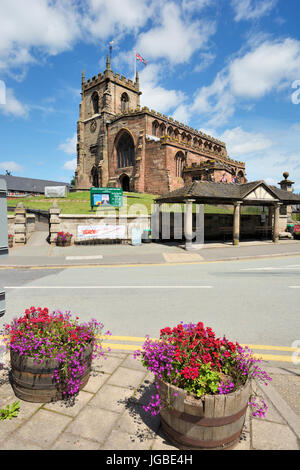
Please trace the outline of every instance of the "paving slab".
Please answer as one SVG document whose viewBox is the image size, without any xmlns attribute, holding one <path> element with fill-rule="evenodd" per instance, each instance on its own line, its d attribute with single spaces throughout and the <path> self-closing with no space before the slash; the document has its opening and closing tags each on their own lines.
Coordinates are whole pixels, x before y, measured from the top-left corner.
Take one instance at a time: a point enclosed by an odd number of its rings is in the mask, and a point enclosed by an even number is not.
<svg viewBox="0 0 300 470">
<path fill-rule="evenodd" d="M 99 371 L 94 371 L 93 368 L 88 382 L 82 390 L 91 393 L 96 393 L 104 384 L 109 378 L 110 374 Z"/>
<path fill-rule="evenodd" d="M 125 409 L 126 404 L 129 398 L 132 396 L 133 392 L 131 389 L 121 387 L 113 385 L 109 385 L 109 383 L 102 387 L 100 391 L 95 394 L 89 403 L 89 406 L 112 411 L 116 413 L 122 413 Z"/>
<path fill-rule="evenodd" d="M 119 414 L 114 412 L 102 409 L 98 409 L 94 407 L 87 405 L 76 417 L 69 425 L 65 430 L 67 432 L 81 437 L 86 439 L 90 439 L 99 443 L 103 443 L 111 432 L 113 428 L 120 416 Z"/>
<path fill-rule="evenodd" d="M 108 381 L 107 383 L 113 385 L 117 385 L 121 387 L 129 388 L 133 390 L 143 381 L 146 375 L 146 369 L 144 372 L 131 369 L 120 366 L 115 372 Z"/>
<path fill-rule="evenodd" d="M 45 409 L 39 409 L 34 415 L 15 431 L 13 435 L 14 439 L 18 440 L 41 447 L 48 450 L 54 442 L 70 422 L 71 418 L 62 414 L 49 411 Z"/>
<path fill-rule="evenodd" d="M 253 434 L 252 439 L 252 448 L 255 450 L 299 450 L 299 446 L 297 438 L 290 428 L 286 425 L 276 423 L 265 420 L 254 419 L 252 423 L 252 430 Z"/>
<path fill-rule="evenodd" d="M 132 450 L 150 450 L 152 444 L 153 438 L 149 440 L 145 439 L 144 441 L 134 439 L 134 436 L 122 431 L 118 430 L 113 430 L 112 432 L 101 448 L 101 450 L 127 450 L 125 451 Z"/>
<path fill-rule="evenodd" d="M 133 401 L 129 401 L 125 411 L 115 426 L 115 430 L 118 431 L 130 434 L 135 441 L 140 442 L 151 439 L 155 438 L 157 433 L 160 426 L 160 420 L 159 416 L 153 416 L 145 411 L 142 406 L 138 404 Z"/>
<path fill-rule="evenodd" d="M 93 399 L 93 394 L 85 391 L 81 391 L 74 399 L 66 400 L 61 400 L 56 402 L 44 404 L 43 409 L 56 412 L 62 414 L 73 417 L 77 416 L 83 407 L 89 402 Z"/>
<path fill-rule="evenodd" d="M 88 439 L 83 438 L 79 436 L 74 435 L 68 432 L 64 432 L 63 434 L 59 436 L 59 437 L 51 448 L 51 450 L 99 450 L 100 446 L 99 442 Z"/>
</svg>

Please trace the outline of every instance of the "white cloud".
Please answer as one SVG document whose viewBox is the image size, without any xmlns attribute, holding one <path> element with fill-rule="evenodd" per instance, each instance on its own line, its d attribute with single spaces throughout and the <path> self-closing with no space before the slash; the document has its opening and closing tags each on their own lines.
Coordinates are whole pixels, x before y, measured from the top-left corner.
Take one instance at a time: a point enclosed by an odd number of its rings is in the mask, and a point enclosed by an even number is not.
<svg viewBox="0 0 300 470">
<path fill-rule="evenodd" d="M 255 20 L 260 18 L 265 15 L 270 13 L 270 11 L 274 8 L 277 3 L 277 0 L 231 0 L 231 5 L 234 10 L 235 14 L 235 21 L 248 20 Z"/>
<path fill-rule="evenodd" d="M 255 153 L 269 148 L 275 144 L 272 140 L 261 133 L 253 133 L 245 131 L 240 127 L 235 128 L 226 130 L 221 137 L 221 140 L 225 142 L 228 150 L 229 154 L 233 156 L 241 156 L 246 155 L 251 153 Z"/>
<path fill-rule="evenodd" d="M 261 97 L 288 81 L 289 83 L 300 76 L 300 41 L 288 38 L 283 41 L 267 41 L 248 53 L 243 57 L 235 59 L 229 66 L 229 79 L 232 92 L 237 96 L 256 98 Z"/>
<path fill-rule="evenodd" d="M 178 5 L 172 2 L 165 2 L 162 7 L 158 19 L 158 24 L 139 36 L 136 47 L 142 55 L 149 59 L 166 59 L 172 64 L 179 64 L 188 61 L 195 51 L 201 50 L 208 40 L 215 32 L 215 23 L 207 19 L 195 20 L 193 17 L 185 18 Z"/>
<path fill-rule="evenodd" d="M 3 171 L 9 171 L 13 173 L 14 172 L 23 172 L 23 167 L 17 163 L 13 161 L 3 161 L 5 162 L 0 162 L 0 169 Z"/>
<path fill-rule="evenodd" d="M 76 9 L 74 0 L 26 0 L 26 2 L 21 2 L 18 0 L 1 0 L 1 5 L 0 28 L 1 32 L 0 53 L 0 70 L 6 71 L 10 68 L 23 66 L 36 61 L 36 55 L 45 53 L 54 55 L 71 47 L 75 39 L 78 38 L 80 32 L 79 13 Z"/>
<path fill-rule="evenodd" d="M 64 163 L 63 168 L 67 170 L 75 171 L 77 166 L 77 160 L 75 157 L 74 159 L 67 161 Z"/>
<path fill-rule="evenodd" d="M 23 104 L 15 97 L 14 92 L 11 88 L 7 88 L 6 91 L 6 100 L 5 104 L 0 104 L 0 112 L 5 115 L 8 116 L 23 117 L 27 117 L 29 111 L 29 107 L 27 105 Z"/>
<path fill-rule="evenodd" d="M 64 142 L 59 145 L 59 149 L 63 151 L 68 154 L 72 155 L 76 154 L 77 139 L 77 135 L 75 132 L 74 134 L 71 138 L 67 138 L 65 142 Z"/>
<path fill-rule="evenodd" d="M 167 113 L 176 108 L 184 102 L 185 96 L 181 91 L 175 90 L 168 90 L 159 85 L 160 77 L 164 70 L 157 64 L 151 64 L 144 69 L 140 74 L 140 86 L 143 91 L 141 98 L 141 106 L 147 106 L 150 108 L 163 113 Z"/>
<path fill-rule="evenodd" d="M 274 40 L 276 41 L 265 40 L 260 44 L 252 44 L 251 50 L 242 56 L 232 59 L 216 76 L 214 80 L 210 85 L 202 87 L 195 93 L 194 102 L 192 105 L 193 112 L 197 114 L 204 114 L 208 121 L 206 125 L 214 127 L 219 127 L 225 124 L 234 113 L 237 106 L 248 100 L 256 100 L 262 98 L 272 92 L 282 92 L 286 87 L 290 87 L 291 83 L 300 76 L 300 41 L 290 38 L 283 40 Z M 289 89 L 288 93 L 291 94 Z"/>
<path fill-rule="evenodd" d="M 110 37 L 114 38 L 119 37 L 128 32 L 137 32 L 140 27 L 144 26 L 148 19 L 159 6 L 158 2 L 147 0 L 97 0 L 88 0 L 88 7 L 86 8 L 85 15 L 83 19 L 83 24 L 91 39 L 95 38 L 106 39 Z"/>
<path fill-rule="evenodd" d="M 185 12 L 193 13 L 196 11 L 200 11 L 216 2 L 214 1 L 216 0 L 182 0 L 182 10 Z"/>
</svg>

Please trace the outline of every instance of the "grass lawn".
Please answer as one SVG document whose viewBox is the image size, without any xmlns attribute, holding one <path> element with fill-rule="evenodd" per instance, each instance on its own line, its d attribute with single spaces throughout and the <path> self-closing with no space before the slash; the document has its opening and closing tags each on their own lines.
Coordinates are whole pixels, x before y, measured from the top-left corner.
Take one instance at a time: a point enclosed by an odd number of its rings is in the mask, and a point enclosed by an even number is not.
<svg viewBox="0 0 300 470">
<path fill-rule="evenodd" d="M 55 199 L 62 214 L 91 214 L 95 212 L 91 211 L 90 204 L 90 195 L 89 191 L 83 191 L 81 192 L 72 192 L 68 194 L 66 198 L 46 198 L 43 196 L 30 196 L 22 198 L 13 198 L 7 200 L 7 205 L 15 207 L 20 202 L 22 202 L 26 208 L 32 209 L 49 210 L 53 204 Z M 138 207 L 132 208 L 133 205 L 137 204 L 145 206 L 149 215 L 151 212 L 151 207 L 157 195 L 137 193 L 130 193 L 124 192 L 124 196 L 126 197 L 127 207 L 136 213 L 138 211 Z M 228 214 L 233 213 L 233 206 L 215 206 L 205 204 L 205 213 L 211 213 Z M 242 214 L 258 214 L 262 211 L 260 207 L 244 207 L 242 210 Z M 103 209 L 98 209 L 99 211 L 103 211 Z M 183 205 L 180 206 L 182 210 Z"/>
</svg>

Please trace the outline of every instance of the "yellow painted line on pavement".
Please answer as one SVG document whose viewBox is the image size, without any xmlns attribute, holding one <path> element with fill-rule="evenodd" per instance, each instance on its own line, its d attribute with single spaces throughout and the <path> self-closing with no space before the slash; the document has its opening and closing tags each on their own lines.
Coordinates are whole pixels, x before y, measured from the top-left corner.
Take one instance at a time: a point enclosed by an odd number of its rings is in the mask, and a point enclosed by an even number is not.
<svg viewBox="0 0 300 470">
<path fill-rule="evenodd" d="M 293 352 L 298 350 L 297 348 L 282 346 L 261 345 L 245 344 L 241 344 L 242 347 L 248 346 L 251 349 L 261 350 L 282 351 Z M 144 342 L 146 339 L 146 337 L 142 337 L 122 336 L 103 336 L 103 339 L 108 339 L 118 341 L 140 342 Z M 149 338 L 153 340 L 155 341 L 159 338 Z"/>
<path fill-rule="evenodd" d="M 134 351 L 137 350 L 141 350 L 143 346 L 139 345 L 120 344 L 112 343 L 103 343 L 103 348 L 105 349 L 110 348 L 108 349 L 126 350 Z"/>
<path fill-rule="evenodd" d="M 292 356 L 284 355 L 280 355 L 262 354 L 253 354 L 253 356 L 257 359 L 259 359 L 267 361 L 289 362 L 293 362 L 293 358 L 294 359 Z"/>
<path fill-rule="evenodd" d="M 103 340 L 103 345 L 104 349 L 119 350 L 133 351 L 142 350 L 142 344 L 134 344 L 118 343 L 106 342 L 106 340 L 115 341 L 124 341 L 142 343 L 146 340 L 146 337 L 119 336 L 113 336 L 106 335 L 102 336 Z M 285 362 L 292 363 L 294 358 L 290 355 L 268 354 L 263 353 L 261 354 L 256 352 L 252 355 L 257 359 L 262 359 L 260 360 L 270 361 Z M 248 344 L 250 345 L 241 344 L 242 347 L 247 346 L 253 350 L 261 350 L 295 352 L 299 350 L 297 348 L 281 346 L 261 345 L 256 345 Z M 4 336 L 0 334 L 0 340 L 4 338 Z M 157 340 L 157 338 L 149 338 L 153 340 Z"/>
<path fill-rule="evenodd" d="M 257 359 L 268 361 L 286 362 L 293 363 L 293 357 L 289 355 L 267 354 L 264 353 L 260 354 L 256 352 L 252 355 Z M 250 349 L 255 350 L 281 351 L 292 352 L 298 351 L 297 348 L 281 346 L 261 345 L 256 345 L 248 344 L 250 345 L 241 344 L 242 347 L 248 346 Z M 112 350 L 127 350 L 129 351 L 142 350 L 142 345 L 138 345 L 114 343 L 104 341 L 103 346 Z M 112 341 L 144 342 L 147 339 L 144 337 L 120 336 L 104 336 L 103 338 L 104 340 L 108 339 Z M 150 339 L 155 340 L 158 338 L 151 338 Z"/>
<path fill-rule="evenodd" d="M 248 344 L 250 345 L 241 344 L 242 348 L 246 346 L 251 349 L 265 350 L 280 351 L 295 351 L 299 350 L 297 348 L 289 347 L 276 346 L 260 345 L 254 345 Z"/>
</svg>

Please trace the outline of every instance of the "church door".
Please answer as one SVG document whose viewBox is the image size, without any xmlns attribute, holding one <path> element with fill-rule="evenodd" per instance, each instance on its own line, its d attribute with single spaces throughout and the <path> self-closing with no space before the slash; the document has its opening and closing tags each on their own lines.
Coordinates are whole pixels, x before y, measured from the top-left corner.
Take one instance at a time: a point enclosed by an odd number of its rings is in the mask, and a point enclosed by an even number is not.
<svg viewBox="0 0 300 470">
<path fill-rule="evenodd" d="M 128 175 L 126 174 L 125 174 L 121 176 L 120 179 L 121 186 L 124 192 L 129 192 L 130 190 L 130 179 Z"/>
</svg>

